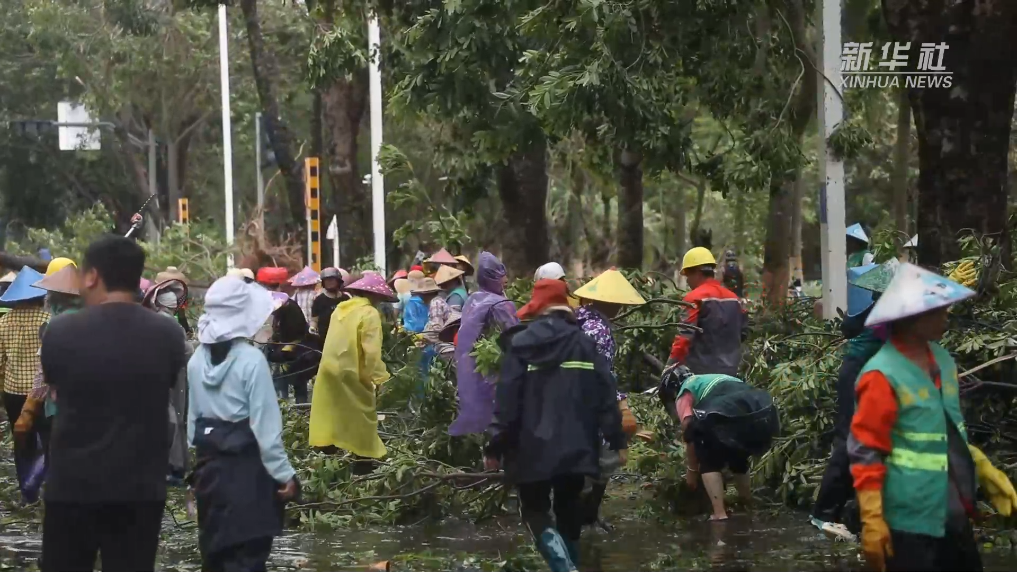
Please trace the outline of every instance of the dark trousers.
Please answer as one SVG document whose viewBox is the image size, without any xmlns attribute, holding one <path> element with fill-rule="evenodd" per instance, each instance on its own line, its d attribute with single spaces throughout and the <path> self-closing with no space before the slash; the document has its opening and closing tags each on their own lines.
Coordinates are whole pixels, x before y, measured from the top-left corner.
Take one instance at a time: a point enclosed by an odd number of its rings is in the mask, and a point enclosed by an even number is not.
<svg viewBox="0 0 1017 572">
<path fill-rule="evenodd" d="M 566 540 L 578 542 L 584 521 L 584 507 L 581 497 L 585 482 L 584 475 L 562 475 L 549 480 L 531 483 L 522 483 L 518 485 L 519 498 L 523 520 L 530 528 L 532 533 L 539 536 L 542 530 L 554 527 Z M 554 521 L 550 520 L 553 507 Z M 551 497 L 553 492 L 553 506 Z"/>
<path fill-rule="evenodd" d="M 19 476 L 19 481 L 26 476 L 36 458 L 38 452 L 36 431 L 32 430 L 20 444 L 16 443 L 14 447 L 14 457 L 17 475 Z M 19 419 L 28 395 L 20 395 L 3 392 L 3 404 L 8 420 L 9 429 L 13 435 L 14 424 Z"/>
<path fill-rule="evenodd" d="M 815 504 L 812 511 L 812 516 L 826 522 L 840 522 L 844 507 L 854 494 L 853 480 L 850 470 L 850 462 L 846 446 L 854 410 L 854 390 L 855 382 L 866 360 L 859 357 L 850 356 L 844 359 L 838 374 L 837 385 L 837 409 L 835 421 L 835 435 L 832 454 L 825 470 Z"/>
<path fill-rule="evenodd" d="M 151 502 L 95 504 L 46 502 L 43 528 L 42 572 L 90 571 L 94 569 L 97 556 L 101 553 L 103 572 L 145 572 L 154 570 L 165 502 Z"/>
<path fill-rule="evenodd" d="M 278 397 L 284 400 L 288 400 L 290 392 L 290 388 L 292 385 L 295 398 L 295 402 L 299 404 L 305 404 L 309 402 L 308 397 L 308 380 L 302 378 L 298 379 L 290 376 L 284 376 L 274 381 Z"/>
<path fill-rule="evenodd" d="M 887 572 L 955 572 L 979 572 L 984 570 L 970 523 L 963 530 L 947 530 L 945 537 L 937 538 L 925 535 L 895 531 L 891 531 L 893 556 L 886 559 Z"/>
<path fill-rule="evenodd" d="M 272 537 L 255 539 L 203 557 L 202 572 L 265 572 L 273 541 Z"/>
<path fill-rule="evenodd" d="M 845 440 L 839 437 L 834 440 L 833 451 L 823 475 L 815 504 L 812 510 L 812 516 L 826 522 L 840 522 L 845 505 L 854 496 L 853 480 L 850 470 L 850 463 Z"/>
</svg>

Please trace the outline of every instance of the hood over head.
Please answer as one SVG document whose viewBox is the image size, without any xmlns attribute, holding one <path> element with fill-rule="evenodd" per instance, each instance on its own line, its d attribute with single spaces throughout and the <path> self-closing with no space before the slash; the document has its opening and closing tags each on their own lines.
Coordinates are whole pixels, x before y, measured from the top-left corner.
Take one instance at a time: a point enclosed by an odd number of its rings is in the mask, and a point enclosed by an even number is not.
<svg viewBox="0 0 1017 572">
<path fill-rule="evenodd" d="M 506 276 L 507 272 L 503 263 L 494 255 L 486 251 L 482 251 L 478 257 L 477 272 L 477 283 L 480 288 L 486 291 L 497 294 L 504 294 L 504 288 L 501 282 L 502 278 Z"/>
<path fill-rule="evenodd" d="M 212 344 L 240 338 L 252 338 L 259 331 L 273 311 L 273 298 L 269 291 L 253 283 L 248 283 L 235 277 L 222 277 L 212 284 L 205 296 L 204 311 L 198 322 L 198 341 L 203 344 Z"/>
<path fill-rule="evenodd" d="M 569 311 L 569 299 L 567 285 L 562 280 L 554 279 L 539 279 L 534 285 L 530 301 L 517 311 L 517 316 L 524 320 L 531 319 L 552 309 L 560 308 Z"/>
<path fill-rule="evenodd" d="M 582 342 L 586 336 L 574 321 L 574 317 L 567 310 L 542 315 L 525 326 L 514 328 L 506 331 L 504 335 L 511 336 L 511 346 L 512 352 L 530 364 L 541 366 L 555 366 L 561 364 L 570 356 L 575 345 Z"/>
</svg>

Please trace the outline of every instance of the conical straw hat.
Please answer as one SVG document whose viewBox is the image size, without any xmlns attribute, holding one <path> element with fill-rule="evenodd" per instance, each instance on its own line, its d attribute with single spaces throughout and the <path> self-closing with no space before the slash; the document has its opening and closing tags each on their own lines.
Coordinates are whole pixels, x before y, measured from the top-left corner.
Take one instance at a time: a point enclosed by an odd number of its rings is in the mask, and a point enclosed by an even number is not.
<svg viewBox="0 0 1017 572">
<path fill-rule="evenodd" d="M 874 306 L 865 323 L 866 326 L 872 326 L 914 316 L 932 310 L 948 306 L 974 296 L 975 292 L 942 276 L 908 263 L 902 263 L 886 290 Z"/>
<path fill-rule="evenodd" d="M 891 259 L 875 268 L 870 270 L 851 280 L 850 283 L 856 287 L 875 292 L 885 292 L 901 264 L 895 257 Z"/>
<path fill-rule="evenodd" d="M 428 263 L 435 264 L 457 265 L 460 262 L 448 252 L 445 248 L 442 248 L 431 256 L 431 257 L 424 261 Z"/>
<path fill-rule="evenodd" d="M 641 305 L 646 303 L 642 297 L 620 272 L 614 269 L 610 269 L 599 275 L 573 293 L 577 298 L 625 305 Z"/>
<path fill-rule="evenodd" d="M 440 292 L 441 289 L 433 278 L 426 277 L 413 286 L 412 291 L 413 294 L 428 294 Z"/>
<path fill-rule="evenodd" d="M 464 271 L 450 266 L 442 265 L 435 274 L 434 280 L 439 286 L 458 278 L 464 274 Z"/>
<path fill-rule="evenodd" d="M 50 292 L 54 292 L 71 295 L 79 295 L 79 291 L 77 273 L 76 267 L 68 265 L 36 282 L 33 286 Z"/>
<path fill-rule="evenodd" d="M 475 273 L 475 269 L 467 256 L 463 255 L 455 256 L 455 259 L 465 266 L 464 270 L 466 276 L 471 276 Z"/>
<path fill-rule="evenodd" d="M 846 236 L 857 239 L 868 244 L 869 238 L 859 223 L 856 223 L 846 228 Z"/>
</svg>

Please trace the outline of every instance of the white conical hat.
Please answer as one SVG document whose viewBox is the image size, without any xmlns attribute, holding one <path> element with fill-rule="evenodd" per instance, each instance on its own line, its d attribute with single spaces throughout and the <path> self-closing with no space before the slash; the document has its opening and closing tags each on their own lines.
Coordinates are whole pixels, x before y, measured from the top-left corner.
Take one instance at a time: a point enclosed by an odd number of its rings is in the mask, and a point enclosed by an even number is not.
<svg viewBox="0 0 1017 572">
<path fill-rule="evenodd" d="M 869 238 L 859 223 L 856 223 L 846 228 L 846 236 L 854 238 L 860 240 L 866 243 L 869 243 Z"/>
<path fill-rule="evenodd" d="M 974 296 L 975 292 L 949 279 L 909 263 L 902 263 L 898 269 L 886 290 L 875 304 L 865 323 L 866 326 L 872 326 L 905 318 L 950 305 Z"/>
<path fill-rule="evenodd" d="M 904 243 L 904 248 L 917 248 L 918 246 L 918 236 L 916 233 L 905 245 Z"/>
</svg>

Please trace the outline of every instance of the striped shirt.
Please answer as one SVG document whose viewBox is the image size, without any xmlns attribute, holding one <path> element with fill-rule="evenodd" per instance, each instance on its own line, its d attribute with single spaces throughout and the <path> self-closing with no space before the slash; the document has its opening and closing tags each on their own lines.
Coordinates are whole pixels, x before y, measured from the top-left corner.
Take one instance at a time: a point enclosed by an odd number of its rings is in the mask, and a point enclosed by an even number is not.
<svg viewBox="0 0 1017 572">
<path fill-rule="evenodd" d="M 0 370 L 2 374 L 4 392 L 19 395 L 27 395 L 32 391 L 34 379 L 39 369 L 40 361 L 39 353 L 41 345 L 40 328 L 49 321 L 49 315 L 42 307 L 27 307 L 23 308 L 15 308 L 0 318 Z"/>
</svg>

